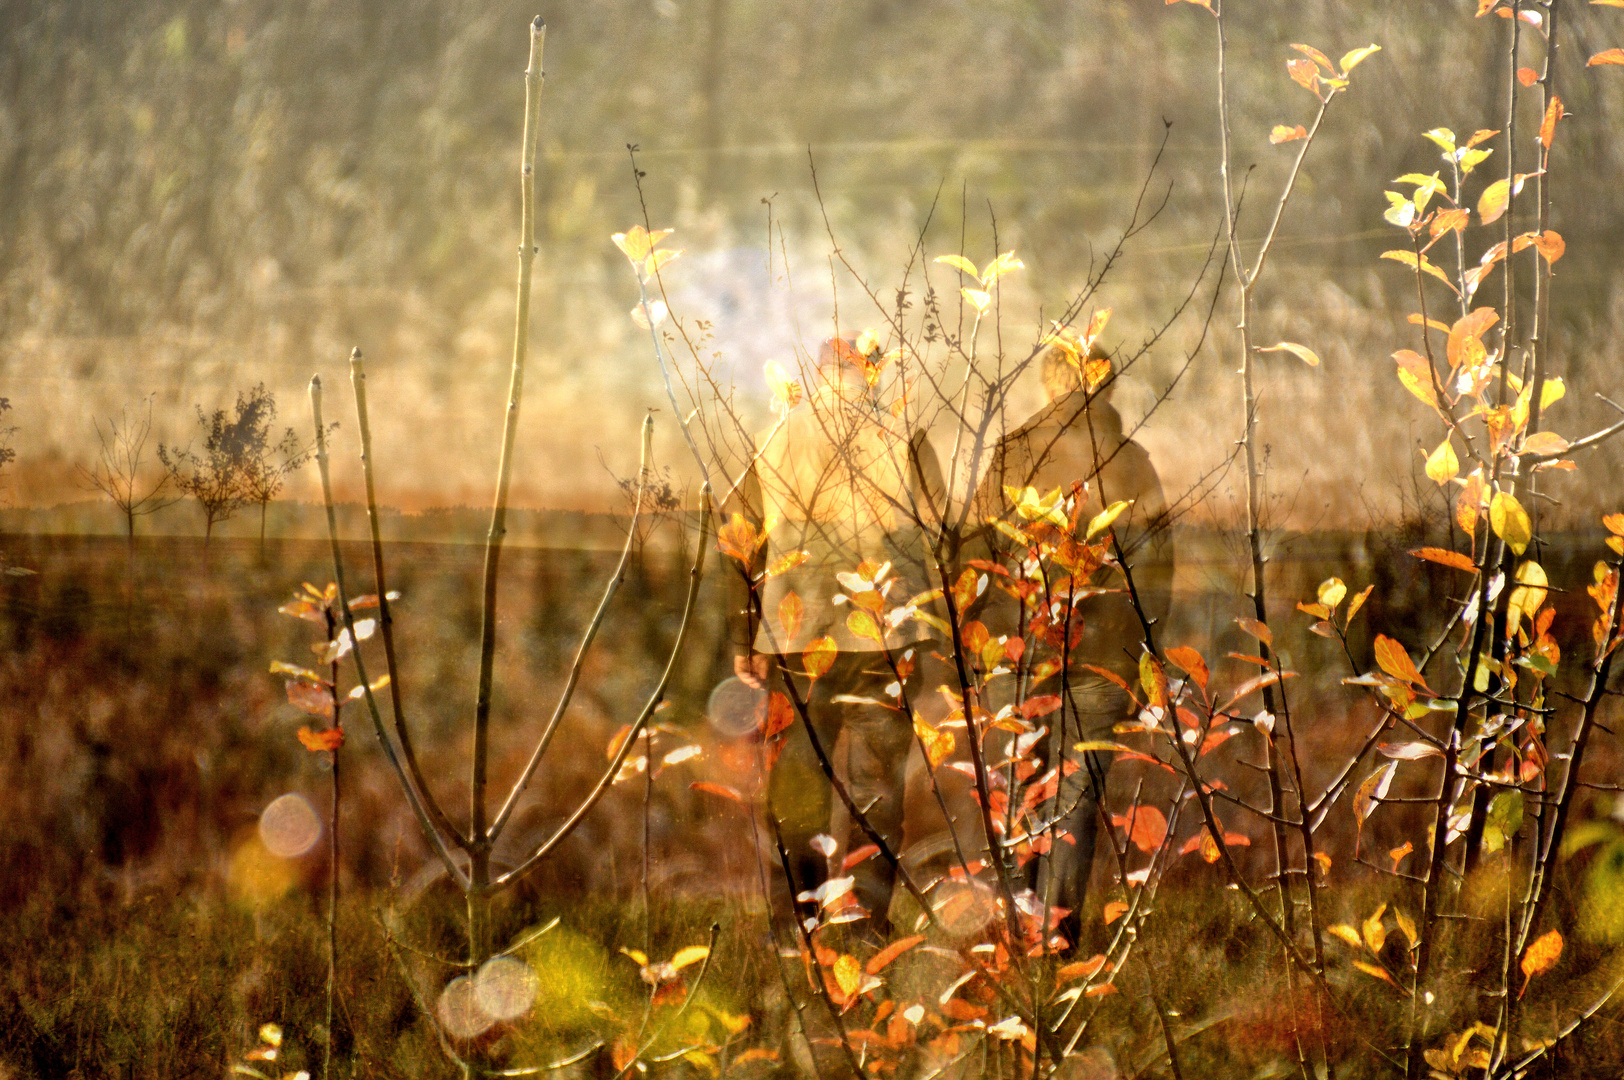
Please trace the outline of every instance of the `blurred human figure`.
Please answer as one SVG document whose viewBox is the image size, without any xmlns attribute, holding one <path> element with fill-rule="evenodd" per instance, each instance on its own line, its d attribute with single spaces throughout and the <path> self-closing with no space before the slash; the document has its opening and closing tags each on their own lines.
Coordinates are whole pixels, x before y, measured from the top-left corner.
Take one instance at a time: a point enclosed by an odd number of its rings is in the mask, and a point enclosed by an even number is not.
<svg viewBox="0 0 1624 1080">
<path fill-rule="evenodd" d="M 906 761 L 913 739 L 910 717 L 894 707 L 896 682 L 915 692 L 919 682 L 916 646 L 931 633 L 923 623 L 909 620 L 891 628 L 883 616 L 925 588 L 932 575 L 925 532 L 939 519 L 942 484 L 937 459 L 923 432 L 909 432 L 875 398 L 879 351 L 866 336 L 858 342 L 836 338 L 823 342 L 805 401 L 756 438 L 756 463 L 739 488 L 745 518 L 768 532 L 751 571 L 754 589 L 740 578 L 731 618 L 736 674 L 750 686 L 782 692 L 781 672 L 793 679 L 823 751 L 833 759 L 838 738 L 844 733 L 848 793 L 893 852 L 901 849 Z M 768 780 L 768 804 L 791 860 L 794 892 L 812 891 L 828 879 L 831 860 L 870 841 L 853 821 L 832 857 L 811 847 L 814 836 L 831 831 L 833 793 L 802 723 L 790 727 Z M 854 867 L 853 895 L 869 915 L 865 933 L 878 940 L 886 935 L 895 874 L 888 862 L 875 855 Z M 840 650 L 831 667 L 814 680 L 808 676 L 807 647 L 827 637 Z M 795 553 L 805 553 L 800 564 L 761 581 L 764 569 Z M 884 635 L 883 646 L 857 617 L 867 606 Z"/>
<path fill-rule="evenodd" d="M 1103 508 L 1120 500 L 1132 503 L 1114 523 L 1122 560 L 1129 567 L 1144 616 L 1153 623 L 1164 618 L 1170 606 L 1174 553 L 1166 503 L 1158 475 L 1145 450 L 1124 432 L 1120 416 L 1110 401 L 1115 376 L 1108 355 L 1097 345 L 1085 352 L 1071 331 L 1060 331 L 1039 359 L 1048 405 L 999 441 L 976 497 L 976 521 L 1005 516 L 1010 511 L 1005 488 L 1083 493 L 1087 505 L 1075 519 L 1086 525 Z M 1136 680 L 1144 630 L 1121 575 L 1095 572 L 1091 582 L 1111 590 L 1079 599 L 1074 610 L 1083 627 L 1069 654 L 1062 708 L 1047 718 L 1050 729 L 1035 749 L 1046 773 L 1079 741 L 1109 739 L 1114 725 L 1128 717 L 1131 701 L 1121 689 L 1084 665 L 1110 670 L 1132 685 Z M 1040 820 L 1058 817 L 1051 852 L 1028 863 L 1029 883 L 1042 901 L 1070 912 L 1060 926 L 1075 947 L 1093 861 L 1107 756 L 1089 752 L 1081 768 L 1062 780 L 1055 797 L 1037 808 Z M 981 616 L 992 635 L 1017 632 L 1021 605 L 999 592 Z M 1026 552 L 1010 553 L 1010 539 L 989 529 L 982 551 L 1003 557 L 1006 565 L 1018 565 Z"/>
</svg>

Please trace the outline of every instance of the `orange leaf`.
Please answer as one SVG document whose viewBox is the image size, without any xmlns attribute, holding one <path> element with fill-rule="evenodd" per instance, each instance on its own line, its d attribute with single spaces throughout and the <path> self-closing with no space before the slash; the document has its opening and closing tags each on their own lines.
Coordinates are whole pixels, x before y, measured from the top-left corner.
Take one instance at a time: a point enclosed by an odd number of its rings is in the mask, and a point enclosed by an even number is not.
<svg viewBox="0 0 1624 1080">
<path fill-rule="evenodd" d="M 1113 901 L 1105 905 L 1103 913 L 1105 925 L 1109 925 L 1128 912 L 1130 905 L 1123 901 Z"/>
<path fill-rule="evenodd" d="M 1414 851 L 1414 846 L 1410 841 L 1406 841 L 1402 846 L 1391 849 L 1388 854 L 1393 863 L 1393 870 L 1396 874 L 1400 863 Z"/>
<path fill-rule="evenodd" d="M 286 685 L 288 701 L 302 711 L 322 718 L 331 719 L 333 715 L 333 703 L 331 694 L 326 688 L 312 685 L 300 680 L 290 680 Z"/>
<path fill-rule="evenodd" d="M 1477 568 L 1469 557 L 1463 554 L 1448 550 L 1431 547 L 1410 550 L 1409 554 L 1416 557 L 1468 572 L 1475 572 Z"/>
<path fill-rule="evenodd" d="M 1440 210 L 1434 217 L 1429 226 L 1429 233 L 1432 238 L 1436 238 L 1446 232 L 1451 231 L 1463 231 L 1469 223 L 1469 211 L 1462 208 Z"/>
<path fill-rule="evenodd" d="M 1559 959 L 1563 950 L 1563 939 L 1560 931 L 1552 930 L 1538 938 L 1527 948 L 1521 961 L 1521 969 L 1525 976 L 1525 981 L 1519 995 L 1519 1000 L 1533 977 L 1551 970 Z"/>
<path fill-rule="evenodd" d="M 1328 73 L 1335 73 L 1336 68 L 1325 54 L 1316 48 L 1305 44 L 1292 44 L 1291 48 L 1307 56 L 1326 69 Z"/>
<path fill-rule="evenodd" d="M 1538 81 L 1540 77 L 1538 72 L 1531 68 L 1524 67 L 1517 70 L 1517 78 L 1519 82 L 1523 87 L 1527 87 L 1531 86 Z"/>
<path fill-rule="evenodd" d="M 800 597 L 791 590 L 783 597 L 778 606 L 777 615 L 784 638 L 779 647 L 787 651 L 799 633 L 802 623 L 804 605 Z"/>
<path fill-rule="evenodd" d="M 1311 92 L 1318 94 L 1319 73 L 1315 65 L 1312 61 L 1300 59 L 1287 60 L 1288 72 L 1292 80 Z"/>
<path fill-rule="evenodd" d="M 1067 964 L 1058 969 L 1055 974 L 1057 982 L 1063 982 L 1080 977 L 1091 978 L 1108 968 L 1107 958 L 1102 954 L 1096 954 L 1088 959 Z M 1126 912 L 1128 905 L 1119 901 L 1107 906 L 1107 912 L 1113 907 L 1118 907 Z"/>
<path fill-rule="evenodd" d="M 1054 712 L 1062 706 L 1063 702 L 1059 695 L 1049 694 L 1027 699 L 1020 707 L 1020 713 L 1024 719 L 1033 720 Z"/>
<path fill-rule="evenodd" d="M 1397 986 L 1389 973 L 1381 967 L 1362 961 L 1356 960 L 1352 962 L 1354 967 L 1363 972 L 1395 986 Z"/>
<path fill-rule="evenodd" d="M 1206 689 L 1209 673 L 1201 654 L 1193 648 L 1181 646 L 1166 650 L 1166 656 L 1169 661 L 1189 675 L 1203 691 Z"/>
<path fill-rule="evenodd" d="M 1280 124 L 1273 127 L 1270 134 L 1269 140 L 1272 144 L 1276 145 L 1307 138 L 1307 129 L 1302 125 L 1291 126 Z"/>
<path fill-rule="evenodd" d="M 1272 645 L 1272 633 L 1265 624 L 1254 619 L 1248 618 L 1239 618 L 1235 620 L 1242 630 L 1261 641 L 1266 646 Z"/>
<path fill-rule="evenodd" d="M 1624 65 L 1624 48 L 1611 48 L 1600 53 L 1593 55 L 1588 61 L 1586 66 L 1611 65 Z"/>
<path fill-rule="evenodd" d="M 1403 645 L 1391 638 L 1378 633 L 1374 645 L 1374 654 L 1378 664 L 1387 674 L 1418 687 L 1430 695 L 1434 696 L 1415 667 L 1412 659 Z"/>
<path fill-rule="evenodd" d="M 1153 852 L 1160 847 L 1167 833 L 1167 820 L 1158 808 L 1141 806 L 1133 809 L 1129 815 L 1112 815 L 1112 824 L 1126 829 L 1133 844 L 1143 852 Z"/>
<path fill-rule="evenodd" d="M 1548 150 L 1552 144 L 1556 127 L 1563 114 L 1563 106 L 1560 97 L 1552 95 L 1541 124 L 1538 137 L 1542 146 Z"/>
<path fill-rule="evenodd" d="M 1237 703 L 1253 692 L 1281 681 L 1285 678 L 1295 677 L 1296 672 L 1282 672 L 1278 673 L 1271 671 L 1246 681 L 1235 689 L 1231 697 L 1222 707 L 1219 712 L 1229 713 Z"/>
<path fill-rule="evenodd" d="M 756 528 L 739 513 L 734 513 L 729 522 L 718 530 L 718 550 L 725 555 L 729 555 L 749 566 L 764 537 L 758 538 Z"/>
<path fill-rule="evenodd" d="M 314 752 L 326 751 L 330 752 L 338 749 L 344 744 L 344 733 L 342 727 L 335 727 L 317 731 L 313 730 L 308 727 L 301 727 L 297 733 L 298 739 L 307 750 Z"/>
<path fill-rule="evenodd" d="M 1448 330 L 1447 360 L 1451 369 L 1456 369 L 1464 365 L 1471 366 L 1482 360 L 1487 354 L 1479 338 L 1499 320 L 1499 314 L 1491 307 L 1478 307 L 1455 322 Z"/>
<path fill-rule="evenodd" d="M 842 861 L 842 872 L 849 870 L 879 852 L 878 846 L 871 843 L 854 849 L 846 855 Z"/>
<path fill-rule="evenodd" d="M 696 781 L 689 784 L 690 790 L 703 792 L 719 796 L 741 804 L 745 802 L 744 798 L 740 792 L 729 786 L 706 781 Z"/>
<path fill-rule="evenodd" d="M 913 727 L 931 768 L 935 768 L 956 749 L 956 741 L 954 734 L 950 731 L 931 727 L 917 711 L 913 720 Z"/>
<path fill-rule="evenodd" d="M 764 735 L 766 739 L 771 739 L 788 729 L 794 723 L 795 711 L 787 696 L 779 692 L 773 692 L 770 697 L 768 713 Z"/>
<path fill-rule="evenodd" d="M 1565 252 L 1565 242 L 1561 236 L 1553 230 L 1546 230 L 1541 233 L 1529 235 L 1529 241 L 1546 261 L 1552 264 L 1560 259 Z"/>
<path fill-rule="evenodd" d="M 865 968 L 867 974 L 876 975 L 889 964 L 904 952 L 912 948 L 925 940 L 924 935 L 913 935 L 894 942 L 875 954 L 868 962 Z"/>
<path fill-rule="evenodd" d="M 1356 792 L 1353 805 L 1357 823 L 1362 831 L 1363 824 L 1386 794 L 1397 767 L 1397 761 L 1390 762 L 1371 773 L 1360 785 Z"/>
</svg>

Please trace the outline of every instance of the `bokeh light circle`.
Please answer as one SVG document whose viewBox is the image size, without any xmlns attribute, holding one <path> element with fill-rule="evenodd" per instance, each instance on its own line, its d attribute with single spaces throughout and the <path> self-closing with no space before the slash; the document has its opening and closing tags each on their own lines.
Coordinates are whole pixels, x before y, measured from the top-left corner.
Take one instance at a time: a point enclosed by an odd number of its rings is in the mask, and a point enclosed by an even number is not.
<svg viewBox="0 0 1624 1080">
<path fill-rule="evenodd" d="M 734 675 L 719 683 L 709 697 L 705 715 L 712 728 L 725 737 L 736 738 L 747 735 L 758 728 L 766 718 L 768 698 L 767 691 L 749 687 Z"/>
<path fill-rule="evenodd" d="M 499 1020 L 511 1020 L 527 1012 L 535 1000 L 539 987 L 539 978 L 524 961 L 512 956 L 495 957 L 482 966 L 474 978 L 474 996 L 478 1007 L 489 1016 Z"/>
<path fill-rule="evenodd" d="M 491 1027 L 495 1020 L 480 1007 L 477 998 L 475 979 L 469 976 L 461 976 L 448 983 L 441 993 L 436 1011 L 442 1027 L 452 1037 L 465 1040 L 475 1038 Z"/>
<path fill-rule="evenodd" d="M 313 807 L 303 796 L 296 793 L 288 793 L 272 801 L 261 813 L 258 825 L 259 836 L 268 852 L 283 858 L 295 858 L 303 855 L 313 848 L 322 835 L 322 825 Z"/>
</svg>

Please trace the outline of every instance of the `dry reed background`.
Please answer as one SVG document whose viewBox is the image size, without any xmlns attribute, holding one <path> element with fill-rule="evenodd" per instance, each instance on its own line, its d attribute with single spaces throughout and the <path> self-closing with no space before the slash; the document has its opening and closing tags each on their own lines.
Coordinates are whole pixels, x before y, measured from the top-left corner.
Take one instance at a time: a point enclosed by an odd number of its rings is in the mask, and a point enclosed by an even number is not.
<svg viewBox="0 0 1624 1080">
<path fill-rule="evenodd" d="M 171 3 L 123 6 L 19 0 L 0 12 L 0 386 L 14 403 L 19 457 L 7 495 L 17 505 L 75 500 L 71 468 L 95 451 L 89 420 L 157 391 L 159 435 L 185 441 L 193 402 L 228 404 L 236 390 L 261 378 L 288 403 L 313 369 L 338 374 L 352 344 L 367 350 L 379 403 L 378 448 L 395 481 L 385 500 L 410 508 L 484 502 L 511 309 L 508 286 L 521 69 L 508 31 L 531 13 L 510 3 Z M 959 247 L 961 214 L 971 255 L 991 253 L 988 207 L 1030 270 L 1006 283 L 1007 325 L 1023 335 L 1083 283 L 1090 256 L 1118 230 L 1169 119 L 1170 207 L 1105 289 L 1120 340 L 1136 341 L 1188 286 L 1219 217 L 1206 28 L 1146 0 L 773 4 L 733 0 L 617 0 L 557 5 L 549 47 L 535 319 L 538 370 L 522 430 L 516 494 L 527 505 L 604 506 L 611 485 L 592 448 L 629 473 L 636 416 L 662 397 L 626 312 L 634 298 L 607 237 L 639 217 L 623 144 L 641 145 L 655 224 L 674 224 L 690 259 L 671 273 L 685 315 L 713 320 L 719 347 L 764 408 L 760 363 L 790 357 L 797 335 L 819 336 L 830 318 L 828 246 L 809 179 L 809 146 L 840 242 L 876 281 L 888 281 L 940 189 L 930 252 Z M 1313 1 L 1236 9 L 1232 63 L 1240 163 L 1257 162 L 1254 190 L 1274 190 L 1290 149 L 1266 144 L 1267 128 L 1308 111 L 1282 67 L 1292 40 L 1338 49 L 1381 42 L 1360 93 L 1333 108 L 1279 242 L 1282 267 L 1259 294 L 1260 336 L 1306 342 L 1327 360 L 1317 372 L 1271 356 L 1261 393 L 1278 522 L 1312 529 L 1394 519 L 1416 463 L 1412 417 L 1386 357 L 1406 340 L 1410 282 L 1375 258 L 1398 234 L 1380 220 L 1383 183 L 1434 161 L 1423 128 L 1497 126 L 1491 36 L 1476 32 L 1466 0 L 1357 5 Z M 1602 9 L 1577 6 L 1560 78 L 1571 118 L 1557 147 L 1556 228 L 1574 240 L 1561 267 L 1554 342 L 1571 385 L 1563 431 L 1590 430 L 1608 414 L 1589 398 L 1619 371 L 1624 286 L 1612 272 L 1624 234 L 1618 125 L 1624 89 L 1578 66 L 1607 41 Z M 1196 477 L 1234 436 L 1235 360 L 1210 346 L 1147 439 L 1177 481 Z M 766 280 L 763 197 L 771 196 L 787 232 L 794 297 Z M 1197 330 L 1187 322 L 1142 371 L 1141 397 L 1170 377 Z M 1551 485 L 1576 519 L 1592 520 L 1591 488 Z M 870 322 L 841 281 L 842 322 Z M 288 496 L 314 500 L 313 477 L 302 476 Z"/>
</svg>

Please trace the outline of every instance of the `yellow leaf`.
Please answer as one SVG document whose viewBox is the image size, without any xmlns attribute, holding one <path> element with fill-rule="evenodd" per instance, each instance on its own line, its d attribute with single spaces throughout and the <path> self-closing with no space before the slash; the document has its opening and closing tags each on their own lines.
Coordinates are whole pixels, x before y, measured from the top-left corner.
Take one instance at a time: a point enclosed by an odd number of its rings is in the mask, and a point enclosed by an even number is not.
<svg viewBox="0 0 1624 1080">
<path fill-rule="evenodd" d="M 1351 947 L 1357 950 L 1363 949 L 1364 943 L 1358 931 L 1349 924 L 1338 924 L 1327 927 L 1327 932 L 1331 934 Z"/>
<path fill-rule="evenodd" d="M 1086 532 L 1085 540 L 1091 539 L 1111 526 L 1118 517 L 1132 504 L 1133 500 L 1120 500 L 1115 502 L 1091 519 Z"/>
<path fill-rule="evenodd" d="M 1350 51 L 1341 58 L 1340 65 L 1342 73 L 1345 77 L 1355 66 L 1371 55 L 1381 50 L 1381 46 L 1374 44 Z"/>
<path fill-rule="evenodd" d="M 1459 459 L 1447 435 L 1445 439 L 1427 459 L 1425 466 L 1425 472 L 1429 479 L 1440 485 L 1446 484 L 1459 474 Z"/>
<path fill-rule="evenodd" d="M 1362 925 L 1362 936 L 1364 941 L 1373 953 L 1379 953 L 1385 944 L 1386 938 L 1386 930 L 1382 922 L 1382 916 L 1387 908 L 1384 902 Z"/>
<path fill-rule="evenodd" d="M 709 956 L 710 951 L 708 946 L 689 946 L 680 950 L 672 957 L 670 964 L 673 969 L 678 970 L 703 960 Z"/>
<path fill-rule="evenodd" d="M 1321 604 L 1334 611 L 1345 596 L 1347 591 L 1346 585 L 1339 578 L 1331 577 L 1319 586 L 1317 592 L 1317 598 Z"/>
<path fill-rule="evenodd" d="M 990 294 L 982 290 L 965 287 L 960 290 L 962 294 L 976 309 L 978 313 L 984 313 L 990 305 L 991 301 Z"/>
<path fill-rule="evenodd" d="M 1103 331 L 1110 319 L 1113 309 L 1108 307 L 1096 310 L 1092 315 L 1083 336 L 1084 343 L 1091 347 L 1094 341 Z"/>
<path fill-rule="evenodd" d="M 1381 258 L 1388 259 L 1399 262 L 1412 268 L 1418 268 L 1423 271 L 1443 282 L 1454 292 L 1458 295 L 1458 291 L 1445 272 L 1434 264 L 1424 256 L 1418 257 L 1412 252 L 1401 250 L 1390 250 L 1382 253 Z"/>
<path fill-rule="evenodd" d="M 1552 378 L 1546 380 L 1542 387 L 1541 400 L 1541 408 L 1542 412 L 1546 410 L 1565 395 L 1566 389 L 1564 380 L 1560 378 Z"/>
<path fill-rule="evenodd" d="M 786 409 L 792 409 L 801 401 L 802 389 L 799 382 L 790 378 L 784 368 L 776 361 L 768 360 L 764 366 L 764 373 L 767 384 L 777 403 Z"/>
<path fill-rule="evenodd" d="M 1482 224 L 1487 225 L 1499 219 L 1505 212 L 1509 204 L 1510 196 L 1510 187 L 1507 180 L 1501 179 L 1490 184 L 1481 195 L 1477 206 Z"/>
<path fill-rule="evenodd" d="M 1398 377 L 1402 385 L 1421 401 L 1436 409 L 1438 405 L 1433 371 L 1428 360 L 1412 350 L 1402 349 L 1394 353 L 1393 357 L 1398 365 Z"/>
<path fill-rule="evenodd" d="M 1423 137 L 1427 138 L 1432 141 L 1448 154 L 1452 154 L 1456 151 L 1455 134 L 1451 129 L 1439 127 L 1423 133 Z"/>
<path fill-rule="evenodd" d="M 802 659 L 810 678 L 815 680 L 827 672 L 839 654 L 838 646 L 832 637 L 822 636 L 808 643 L 803 651 Z"/>
<path fill-rule="evenodd" d="M 1528 515 L 1511 492 L 1501 491 L 1495 493 L 1490 501 L 1489 516 L 1491 527 L 1518 556 L 1523 553 L 1532 538 L 1531 523 Z"/>
<path fill-rule="evenodd" d="M 879 642 L 883 640 L 879 627 L 873 616 L 868 611 L 858 610 L 850 613 L 847 618 L 846 625 L 849 631 L 856 637 Z"/>
<path fill-rule="evenodd" d="M 914 730 L 919 739 L 923 750 L 933 770 L 956 749 L 956 741 L 952 732 L 933 728 L 915 711 L 913 723 Z"/>
<path fill-rule="evenodd" d="M 642 225 L 635 225 L 625 233 L 614 234 L 611 239 L 634 265 L 646 259 L 652 247 L 649 235 Z"/>
<path fill-rule="evenodd" d="M 1272 128 L 1269 139 L 1272 144 L 1277 145 L 1292 141 L 1300 140 L 1307 137 L 1307 129 L 1302 125 L 1289 126 L 1279 123 Z"/>
<path fill-rule="evenodd" d="M 1418 936 L 1416 927 L 1412 919 L 1401 909 L 1394 908 L 1394 915 L 1398 928 L 1407 940 L 1413 951 L 1418 942 Z"/>
<path fill-rule="evenodd" d="M 804 551 L 795 551 L 787 554 L 774 561 L 763 573 L 763 579 L 768 579 L 779 576 L 804 563 L 809 557 L 809 553 Z"/>
<path fill-rule="evenodd" d="M 937 257 L 934 261 L 940 264 L 952 266 L 975 278 L 979 278 L 979 273 L 974 263 L 961 255 L 955 254 L 950 254 Z"/>
<path fill-rule="evenodd" d="M 1311 367 L 1319 367 L 1321 362 L 1319 357 L 1311 350 L 1299 344 L 1287 342 L 1281 342 L 1274 346 L 1266 347 L 1256 347 L 1254 351 L 1263 352 L 1288 351 L 1300 359 Z"/>
<path fill-rule="evenodd" d="M 1515 575 L 1516 586 L 1510 596 L 1508 606 L 1508 633 L 1515 633 L 1522 617 L 1532 620 L 1547 597 L 1549 581 L 1545 571 L 1537 562 L 1530 560 L 1522 563 L 1518 568 Z"/>
<path fill-rule="evenodd" d="M 644 262 L 644 273 L 646 277 L 653 277 L 662 266 L 684 253 L 680 250 L 661 250 L 653 251 Z"/>
<path fill-rule="evenodd" d="M 634 323 L 642 329 L 647 330 L 655 328 L 663 324 L 669 313 L 666 303 L 662 300 L 654 300 L 647 305 L 647 312 L 641 303 L 634 307 L 629 313 Z"/>
<path fill-rule="evenodd" d="M 848 954 L 842 954 L 836 960 L 833 966 L 834 979 L 844 999 L 848 1001 L 855 996 L 862 984 L 862 967 L 856 959 Z"/>
<path fill-rule="evenodd" d="M 979 277 L 983 287 L 988 287 L 1004 274 L 1019 269 L 1024 269 L 1024 263 L 1011 252 L 1007 252 L 997 256 Z"/>
</svg>

